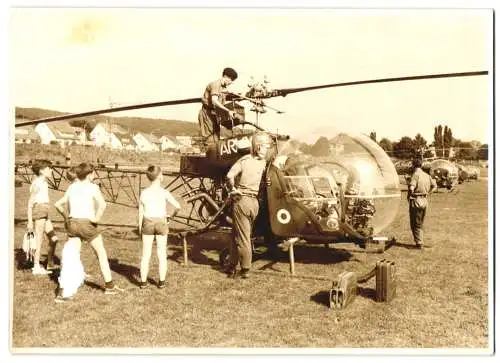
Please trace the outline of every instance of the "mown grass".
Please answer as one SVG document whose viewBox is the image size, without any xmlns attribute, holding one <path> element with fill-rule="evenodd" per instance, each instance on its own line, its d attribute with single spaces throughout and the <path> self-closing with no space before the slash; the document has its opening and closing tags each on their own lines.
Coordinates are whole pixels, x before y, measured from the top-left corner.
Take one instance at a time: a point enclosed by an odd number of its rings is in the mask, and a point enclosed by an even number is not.
<svg viewBox="0 0 500 363">
<path fill-rule="evenodd" d="M 103 232 L 114 278 L 126 291 L 116 296 L 104 295 L 100 287 L 103 283 L 96 258 L 88 245 L 82 249 L 82 257 L 86 270 L 92 276 L 73 301 L 66 304 L 54 304 L 56 277 L 32 276 L 29 270 L 22 269 L 22 255 L 17 251 L 25 228 L 24 222 L 14 227 L 13 253 L 16 261 L 13 270 L 12 346 L 16 348 L 31 347 L 177 347 L 266 347 L 357 348 L 381 347 L 398 348 L 488 348 L 488 303 L 487 180 L 460 185 L 455 193 L 441 192 L 432 196 L 426 222 L 425 242 L 432 247 L 421 251 L 412 248 L 406 199 L 402 197 L 398 216 L 386 234 L 397 238 L 397 244 L 383 254 L 361 253 L 351 245 L 341 244 L 329 249 L 319 246 L 297 245 L 295 249 L 296 274 L 312 278 L 290 277 L 286 253 L 275 261 L 264 255 L 254 263 L 254 272 L 249 280 L 229 280 L 217 269 L 217 252 L 228 244 L 228 234 L 213 233 L 189 241 L 190 266 L 182 266 L 182 249 L 175 239 L 170 239 L 168 288 L 160 291 L 153 285 L 147 290 L 141 290 L 136 286 L 140 254 L 140 243 L 136 234 L 126 229 L 109 229 Z M 332 280 L 342 271 L 367 272 L 381 257 L 395 261 L 397 269 L 397 298 L 388 303 L 375 302 L 375 279 L 360 285 L 358 297 L 345 310 L 329 310 L 328 293 Z M 134 209 L 110 205 L 103 222 L 134 224 L 137 216 Z M 16 189 L 15 218 L 25 218 L 26 186 Z M 157 280 L 157 262 L 154 253 L 151 261 L 150 278 Z M 61 193 L 50 191 L 54 201 Z M 65 232 L 58 228 L 58 234 L 63 241 Z M 63 243 L 56 249 L 59 257 Z"/>
</svg>

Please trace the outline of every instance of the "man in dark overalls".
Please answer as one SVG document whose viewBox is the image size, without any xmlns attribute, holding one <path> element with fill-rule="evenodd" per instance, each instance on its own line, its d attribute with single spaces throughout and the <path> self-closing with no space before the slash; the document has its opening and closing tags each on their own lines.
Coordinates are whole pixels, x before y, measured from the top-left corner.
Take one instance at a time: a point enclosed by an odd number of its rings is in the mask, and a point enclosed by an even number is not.
<svg viewBox="0 0 500 363">
<path fill-rule="evenodd" d="M 252 260 L 252 250 L 251 235 L 254 223 L 259 211 L 259 204 L 258 195 L 263 174 L 266 168 L 268 152 L 272 146 L 273 140 L 266 132 L 256 132 L 252 138 L 252 153 L 241 157 L 231 168 L 227 175 L 227 178 L 230 190 L 230 194 L 233 198 L 233 206 L 232 210 L 233 224 L 233 238 L 230 250 L 230 256 L 229 267 L 226 272 L 229 277 L 236 277 L 236 268 L 239 262 L 241 269 L 241 278 L 248 278 Z"/>
<path fill-rule="evenodd" d="M 416 244 L 417 248 L 423 248 L 423 226 L 428 204 L 427 195 L 431 193 L 437 188 L 436 181 L 427 173 L 422 170 L 422 163 L 421 159 L 415 159 L 413 162 L 413 168 L 414 170 L 408 186 L 408 196 L 410 220 L 410 224 L 414 240 Z"/>
<path fill-rule="evenodd" d="M 238 76 L 236 71 L 231 68 L 224 68 L 221 78 L 208 84 L 202 97 L 202 106 L 199 112 L 198 118 L 200 129 L 200 136 L 206 140 L 213 135 L 215 143 L 220 139 L 220 128 L 221 114 L 227 113 L 227 118 L 235 119 L 236 113 L 225 106 L 227 88 Z"/>
</svg>

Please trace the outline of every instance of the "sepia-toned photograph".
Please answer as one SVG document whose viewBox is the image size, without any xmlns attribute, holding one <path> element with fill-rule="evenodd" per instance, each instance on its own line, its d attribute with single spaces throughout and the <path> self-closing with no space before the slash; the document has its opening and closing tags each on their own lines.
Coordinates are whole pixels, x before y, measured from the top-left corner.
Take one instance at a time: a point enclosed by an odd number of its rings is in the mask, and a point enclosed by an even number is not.
<svg viewBox="0 0 500 363">
<path fill-rule="evenodd" d="M 493 49 L 493 9 L 199 8 L 91 8 L 11 7 L 8 13 L 8 83 L 11 157 L 9 254 L 10 262 L 10 353 L 176 353 L 315 354 L 375 353 L 492 355 L 494 351 L 493 286 Z"/>
</svg>

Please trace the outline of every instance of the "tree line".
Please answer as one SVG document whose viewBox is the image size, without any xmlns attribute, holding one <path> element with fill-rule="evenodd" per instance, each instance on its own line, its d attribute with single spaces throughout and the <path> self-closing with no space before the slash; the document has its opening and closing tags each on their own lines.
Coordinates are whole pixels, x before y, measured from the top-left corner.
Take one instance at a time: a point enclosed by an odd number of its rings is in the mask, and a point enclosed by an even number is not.
<svg viewBox="0 0 500 363">
<path fill-rule="evenodd" d="M 413 137 L 407 136 L 403 136 L 397 141 L 392 141 L 385 137 L 379 140 L 375 131 L 370 132 L 369 137 L 391 156 L 400 159 L 411 159 L 419 156 L 424 157 L 452 158 L 464 160 L 488 160 L 488 144 L 483 144 L 478 141 L 468 141 L 455 138 L 451 128 L 445 125 L 439 125 L 434 128 L 434 138 L 430 143 L 419 133 Z M 331 144 L 326 137 L 319 137 L 314 144 L 300 143 L 299 149 L 303 152 L 315 156 L 324 156 L 329 155 Z"/>
<path fill-rule="evenodd" d="M 403 136 L 397 141 L 392 141 L 386 138 L 381 139 L 378 143 L 390 156 L 402 159 L 410 159 L 419 156 L 425 157 L 453 158 L 463 160 L 488 160 L 488 144 L 483 144 L 478 141 L 472 141 L 462 140 L 454 137 L 451 128 L 445 125 L 439 125 L 434 128 L 433 141 L 429 143 L 419 132 L 415 137 Z M 373 131 L 370 137 L 376 142 L 375 134 Z"/>
</svg>

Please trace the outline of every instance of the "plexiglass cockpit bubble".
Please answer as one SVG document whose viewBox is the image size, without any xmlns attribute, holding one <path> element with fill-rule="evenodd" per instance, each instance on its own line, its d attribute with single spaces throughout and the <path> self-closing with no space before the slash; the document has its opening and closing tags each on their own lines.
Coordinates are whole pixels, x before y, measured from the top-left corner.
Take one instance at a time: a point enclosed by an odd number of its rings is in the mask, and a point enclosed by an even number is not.
<svg viewBox="0 0 500 363">
<path fill-rule="evenodd" d="M 321 199 L 331 205 L 331 213 L 323 224 L 328 224 L 334 229 L 336 216 L 339 224 L 346 224 L 364 238 L 377 235 L 393 221 L 398 211 L 401 195 L 398 175 L 392 162 L 385 152 L 373 141 L 369 137 L 362 135 L 352 135 L 341 133 L 331 138 L 320 148 L 310 150 L 295 139 L 279 145 L 275 163 L 284 173 L 289 195 L 300 201 L 309 208 L 319 208 Z"/>
</svg>

